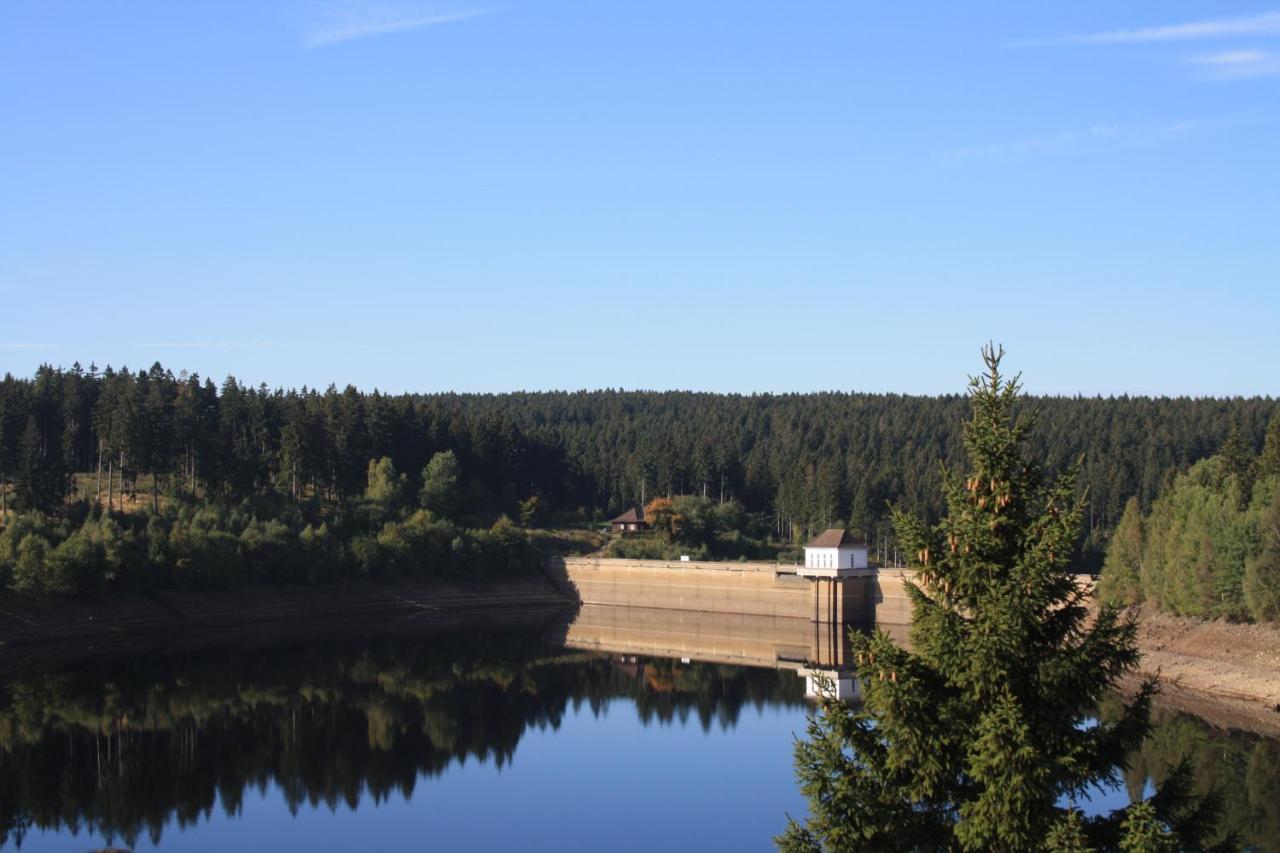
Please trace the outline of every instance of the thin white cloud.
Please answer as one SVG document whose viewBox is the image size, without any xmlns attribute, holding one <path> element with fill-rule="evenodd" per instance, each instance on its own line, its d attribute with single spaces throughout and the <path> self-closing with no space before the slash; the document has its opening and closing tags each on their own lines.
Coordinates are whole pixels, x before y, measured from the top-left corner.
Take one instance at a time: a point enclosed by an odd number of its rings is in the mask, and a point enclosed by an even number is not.
<svg viewBox="0 0 1280 853">
<path fill-rule="evenodd" d="M 0 350 L 48 350 L 55 349 L 57 345 L 19 342 L 0 342 Z"/>
<path fill-rule="evenodd" d="M 1250 37 L 1280 37 L 1280 11 L 1272 11 L 1252 16 L 1221 18 L 1174 24 L 1170 24 L 1083 34 L 1066 34 L 1017 42 L 1013 46 L 1033 46 L 1053 44 L 1118 44 L 1164 42 Z"/>
<path fill-rule="evenodd" d="M 1235 80 L 1280 75 L 1280 54 L 1254 50 L 1234 50 L 1190 57 L 1186 61 L 1199 69 L 1206 78 L 1217 80 Z"/>
<path fill-rule="evenodd" d="M 1201 126 L 1200 122 L 1180 121 L 1163 125 L 1096 125 L 1082 129 L 1061 131 L 1053 134 L 1011 141 L 952 148 L 939 153 L 945 159 L 958 162 L 992 160 L 1035 155 L 1094 151 L 1156 143 L 1182 134 Z"/>
<path fill-rule="evenodd" d="M 1248 64 L 1260 62 L 1268 57 L 1267 53 L 1254 50 L 1235 50 L 1192 57 L 1189 61 L 1195 64 L 1215 66 Z"/>
<path fill-rule="evenodd" d="M 279 342 L 265 340 L 259 341 L 221 340 L 176 340 L 142 343 L 138 346 L 151 349 L 259 349 L 280 348 L 284 345 Z"/>
<path fill-rule="evenodd" d="M 321 8 L 316 21 L 303 33 L 302 46 L 307 49 L 329 46 L 357 39 L 409 31 L 463 21 L 492 13 L 492 9 L 485 8 L 447 11 L 418 5 L 349 2 L 329 4 Z"/>
</svg>

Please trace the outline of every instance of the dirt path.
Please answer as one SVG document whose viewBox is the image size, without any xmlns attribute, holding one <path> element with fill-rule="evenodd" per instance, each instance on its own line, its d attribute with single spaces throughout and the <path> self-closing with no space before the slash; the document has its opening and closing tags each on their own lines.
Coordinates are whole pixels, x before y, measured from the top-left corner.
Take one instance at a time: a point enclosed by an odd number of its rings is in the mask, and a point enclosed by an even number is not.
<svg viewBox="0 0 1280 853">
<path fill-rule="evenodd" d="M 1162 686 L 1160 702 L 1226 724 L 1273 733 L 1280 731 L 1280 626 L 1235 624 L 1219 621 L 1200 621 L 1172 616 L 1147 608 L 1140 613 L 1139 644 L 1143 654 L 1141 669 L 1144 674 L 1160 674 Z"/>
</svg>

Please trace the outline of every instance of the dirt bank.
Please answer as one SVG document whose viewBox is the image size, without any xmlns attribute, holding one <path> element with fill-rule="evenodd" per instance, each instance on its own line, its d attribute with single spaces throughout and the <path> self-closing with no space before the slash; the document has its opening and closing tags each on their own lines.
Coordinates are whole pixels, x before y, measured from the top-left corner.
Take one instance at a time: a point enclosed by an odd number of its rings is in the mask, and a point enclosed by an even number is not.
<svg viewBox="0 0 1280 853">
<path fill-rule="evenodd" d="M 538 618 L 577 606 L 574 598 L 539 576 L 466 583 L 433 581 L 285 587 L 255 586 L 226 591 L 166 592 L 143 596 L 123 596 L 94 601 L 37 600 L 0 592 L 0 673 L 44 662 L 72 661 L 92 655 L 140 653 L 192 643 L 261 644 L 280 639 L 422 628 L 480 627 L 517 618 Z M 1280 735 L 1280 626 L 1186 620 L 1146 608 L 1140 614 L 1141 673 L 1161 675 L 1160 704 L 1195 714 L 1225 726 Z"/>
<path fill-rule="evenodd" d="M 251 586 L 227 591 L 168 591 L 147 595 L 120 596 L 94 601 L 33 599 L 8 593 L 0 593 L 0 671 L 26 658 L 56 659 L 81 657 L 186 641 L 191 637 L 232 642 L 248 637 L 258 642 L 276 635 L 348 633 L 363 628 L 390 629 L 399 624 L 476 626 L 524 614 L 547 614 L 574 607 L 574 601 L 539 577 L 456 583 L 433 581 L 385 583 L 370 582 L 296 587 Z"/>
<path fill-rule="evenodd" d="M 1160 674 L 1162 687 L 1159 703 L 1229 725 L 1272 734 L 1280 731 L 1280 626 L 1235 624 L 1219 621 L 1202 621 L 1176 617 L 1148 608 L 1139 613 L 1139 645 L 1143 653 L 1141 667 L 1143 674 Z"/>
</svg>

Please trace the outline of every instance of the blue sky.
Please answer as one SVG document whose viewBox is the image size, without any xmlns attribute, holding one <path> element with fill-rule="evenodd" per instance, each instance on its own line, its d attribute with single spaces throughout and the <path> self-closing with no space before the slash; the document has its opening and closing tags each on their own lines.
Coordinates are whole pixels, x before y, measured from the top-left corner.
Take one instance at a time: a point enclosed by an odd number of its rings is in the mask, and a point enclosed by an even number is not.
<svg viewBox="0 0 1280 853">
<path fill-rule="evenodd" d="M 394 391 L 639 387 L 749 392 L 834 389 L 931 393 L 961 391 L 984 341 L 1003 341 L 1031 391 L 1049 393 L 1280 394 L 1280 6 L 1225 2 L 914 3 L 483 0 L 451 2 L 75 2 L 8 0 L 0 14 L 0 369 L 26 374 L 41 362 L 173 367 L 274 385 L 350 383 Z"/>
</svg>

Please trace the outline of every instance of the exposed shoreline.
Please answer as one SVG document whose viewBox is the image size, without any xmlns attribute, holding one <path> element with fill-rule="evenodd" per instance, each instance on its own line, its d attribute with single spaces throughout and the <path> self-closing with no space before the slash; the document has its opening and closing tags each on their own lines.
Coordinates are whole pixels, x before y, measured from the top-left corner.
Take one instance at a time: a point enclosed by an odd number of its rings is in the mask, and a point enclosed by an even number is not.
<svg viewBox="0 0 1280 853">
<path fill-rule="evenodd" d="M 542 576 L 460 582 L 428 581 L 385 583 L 367 581 L 312 587 L 253 586 L 223 591 L 171 591 L 87 601 L 30 598 L 0 593 L 0 677 L 31 666 L 65 664 L 90 656 L 137 653 L 192 644 L 264 642 L 375 631 L 481 627 L 517 619 L 546 618 L 577 607 L 576 596 Z M 1145 675 L 1160 675 L 1159 705 L 1199 715 L 1214 724 L 1280 735 L 1280 626 L 1192 620 L 1147 609 L 1140 613 L 1138 643 L 1143 655 L 1139 673 L 1122 686 L 1133 691 Z"/>
<path fill-rule="evenodd" d="M 1142 653 L 1140 676 L 1128 679 L 1125 686 L 1133 690 L 1144 676 L 1159 675 L 1161 686 L 1158 704 L 1197 715 L 1213 723 L 1274 735 L 1280 734 L 1280 625 L 1235 623 L 1189 619 L 1145 608 L 1139 614 L 1138 646 Z"/>
<path fill-rule="evenodd" d="M 278 587 L 263 584 L 221 591 L 167 591 L 146 595 L 128 595 L 93 601 L 34 599 L 8 593 L 0 594 L 0 676 L 35 666 L 69 663 L 83 658 L 152 651 L 191 645 L 259 645 L 275 639 L 280 641 L 428 628 L 469 628 L 529 619 L 541 619 L 572 610 L 577 603 L 540 576 L 459 582 L 432 581 L 390 582 L 364 581 L 330 585 Z"/>
</svg>

